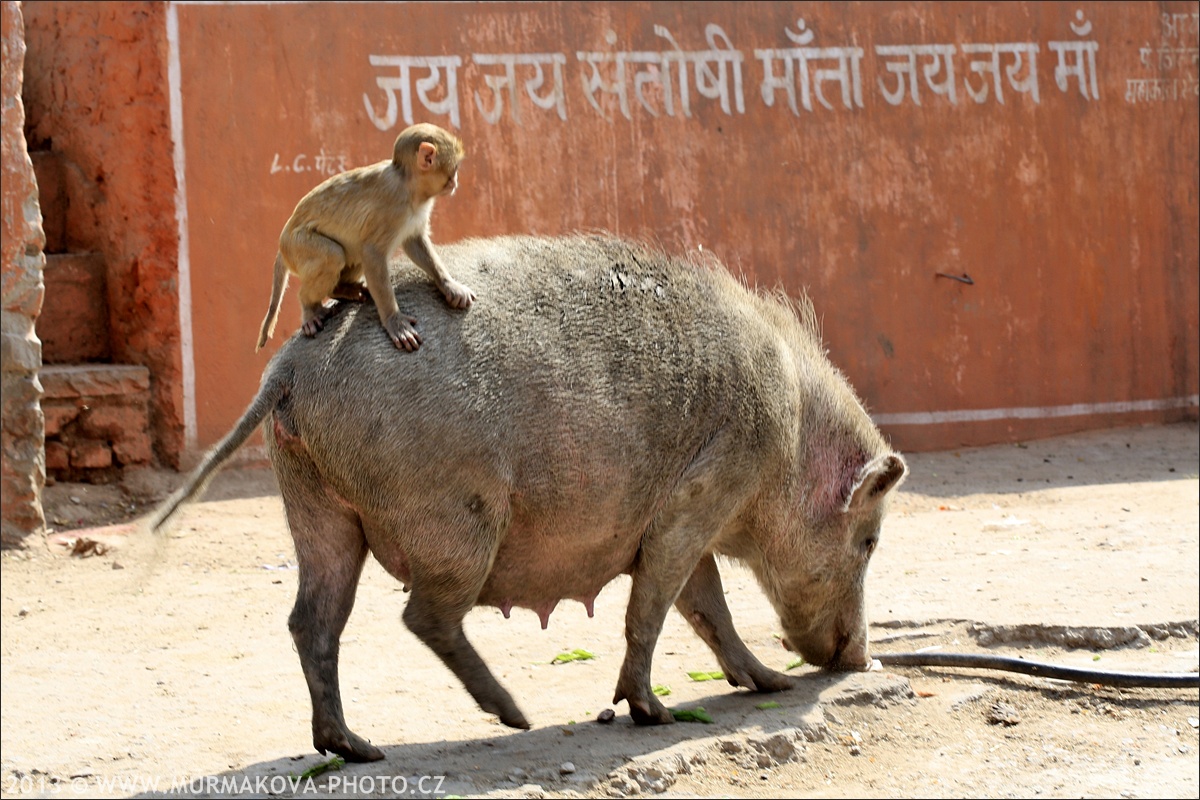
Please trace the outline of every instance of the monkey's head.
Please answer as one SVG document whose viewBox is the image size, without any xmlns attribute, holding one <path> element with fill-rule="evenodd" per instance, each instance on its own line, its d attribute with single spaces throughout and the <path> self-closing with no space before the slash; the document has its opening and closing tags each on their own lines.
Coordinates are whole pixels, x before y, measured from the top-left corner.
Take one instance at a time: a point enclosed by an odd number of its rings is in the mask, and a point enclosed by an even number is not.
<svg viewBox="0 0 1200 800">
<path fill-rule="evenodd" d="M 466 155 L 461 140 L 450 132 L 430 123 L 419 123 L 403 130 L 395 140 L 393 162 L 413 181 L 415 193 L 422 199 L 453 194 L 457 187 L 457 173 L 459 164 Z"/>
</svg>

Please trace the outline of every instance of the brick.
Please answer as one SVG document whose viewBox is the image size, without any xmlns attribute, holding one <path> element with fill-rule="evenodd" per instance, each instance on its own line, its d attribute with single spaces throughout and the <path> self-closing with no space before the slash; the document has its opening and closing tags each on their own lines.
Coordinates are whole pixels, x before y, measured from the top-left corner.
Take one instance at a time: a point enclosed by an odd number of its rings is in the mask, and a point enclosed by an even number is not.
<svg viewBox="0 0 1200 800">
<path fill-rule="evenodd" d="M 76 468 L 87 469 L 106 468 L 112 466 L 113 454 L 108 444 L 93 440 L 89 440 L 78 443 L 71 448 L 71 466 Z"/>
<path fill-rule="evenodd" d="M 152 445 L 150 437 L 146 431 L 142 430 L 131 434 L 127 433 L 112 444 L 112 452 L 121 466 L 141 465 L 148 464 L 152 457 Z"/>
<path fill-rule="evenodd" d="M 91 365 L 58 365 L 44 367 L 41 374 L 45 398 L 58 398 L 101 397 L 113 395 L 134 395 L 149 391 L 149 370 L 140 366 L 95 364 Z"/>
<path fill-rule="evenodd" d="M 45 465 L 47 470 L 66 470 L 70 465 L 70 454 L 66 445 L 59 441 L 47 441 L 45 445 Z"/>
<path fill-rule="evenodd" d="M 73 402 L 51 401 L 43 403 L 43 412 L 45 420 L 45 437 L 56 436 L 69 424 L 79 416 L 80 410 L 77 404 Z"/>
<path fill-rule="evenodd" d="M 80 430 L 89 437 L 103 439 L 115 442 L 129 436 L 145 432 L 148 427 L 148 414 L 145 402 L 140 404 L 126 405 L 95 405 L 80 415 Z"/>
<path fill-rule="evenodd" d="M 104 259 L 96 252 L 47 255 L 44 275 L 45 294 L 41 316 L 37 319 L 37 330 L 43 345 L 43 360 L 48 364 L 105 360 L 110 356 L 109 318 Z"/>
</svg>

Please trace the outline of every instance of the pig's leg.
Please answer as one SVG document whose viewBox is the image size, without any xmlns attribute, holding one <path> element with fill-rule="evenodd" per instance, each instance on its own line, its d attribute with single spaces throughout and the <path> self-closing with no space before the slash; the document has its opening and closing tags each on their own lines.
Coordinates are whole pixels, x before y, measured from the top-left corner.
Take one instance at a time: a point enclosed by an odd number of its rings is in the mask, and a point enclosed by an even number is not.
<svg viewBox="0 0 1200 800">
<path fill-rule="evenodd" d="M 313 745 L 321 754 L 331 751 L 352 762 L 383 760 L 385 753 L 348 729 L 344 719 L 338 676 L 339 639 L 354 605 L 356 589 L 368 549 L 357 515 L 333 499 L 310 461 L 299 454 L 275 451 L 272 455 L 284 500 L 288 523 L 295 545 L 299 571 L 299 590 L 288 623 L 311 695 Z"/>
<path fill-rule="evenodd" d="M 499 536 L 482 531 L 467 531 L 461 538 L 451 533 L 439 539 L 442 545 L 436 558 L 422 558 L 422 553 L 411 554 L 412 590 L 402 619 L 412 632 L 434 651 L 463 684 L 482 710 L 497 715 L 506 726 L 529 730 L 530 725 L 509 694 L 499 683 L 466 637 L 462 627 L 463 618 L 474 606 L 487 577 L 497 544 L 485 545 L 499 540 Z M 462 547 L 452 547 L 454 542 L 463 543 Z M 449 525 L 444 530 L 453 531 Z"/>
<path fill-rule="evenodd" d="M 691 625 L 694 630 L 713 650 L 728 682 L 734 686 L 741 686 L 753 691 L 766 692 L 785 690 L 792 687 L 792 678 L 765 666 L 750 652 L 736 632 L 726 603 L 719 573 L 713 555 L 708 553 L 699 562 L 675 603 L 677 609 Z"/>
<path fill-rule="evenodd" d="M 626 652 L 613 701 L 628 700 L 633 722 L 640 724 L 661 724 L 674 722 L 673 717 L 652 692 L 650 678 L 653 652 L 666 615 L 711 542 L 735 512 L 740 502 L 736 488 L 745 471 L 740 476 L 733 470 L 720 471 L 719 466 L 726 461 L 711 453 L 707 458 L 697 458 L 704 466 L 685 476 L 660 512 L 657 520 L 643 540 L 632 575 L 631 593 L 626 615 Z"/>
</svg>

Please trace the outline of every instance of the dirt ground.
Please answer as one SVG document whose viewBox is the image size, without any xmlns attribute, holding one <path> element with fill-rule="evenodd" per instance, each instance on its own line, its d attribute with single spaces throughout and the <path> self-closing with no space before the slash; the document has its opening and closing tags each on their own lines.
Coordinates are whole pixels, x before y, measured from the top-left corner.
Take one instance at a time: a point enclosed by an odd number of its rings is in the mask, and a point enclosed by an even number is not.
<svg viewBox="0 0 1200 800">
<path fill-rule="evenodd" d="M 669 687 L 668 706 L 705 709 L 713 720 L 648 729 L 633 727 L 624 704 L 610 703 L 624 648 L 622 626 L 629 581 L 617 580 L 598 597 L 594 620 L 575 602 L 561 605 L 543 632 L 533 612 L 478 609 L 467 618 L 467 633 L 536 726 L 529 732 L 510 731 L 479 710 L 457 681 L 399 622 L 406 596 L 374 561 L 365 570 L 355 610 L 342 641 L 342 690 L 349 725 L 384 749 L 388 760 L 301 778 L 324 759 L 310 748 L 308 695 L 286 626 L 298 574 L 270 470 L 225 471 L 204 501 L 189 508 L 164 542 L 136 531 L 136 523 L 177 477 L 144 472 L 115 487 L 61 484 L 47 488 L 48 518 L 56 530 L 46 547 L 2 558 L 2 743 L 0 789 L 4 796 L 156 796 L 177 787 L 194 796 L 364 796 L 617 797 L 634 795 L 847 797 L 896 796 L 1198 797 L 1197 690 L 1116 689 L 987 671 L 907 668 L 831 676 L 802 665 L 797 689 L 759 696 L 717 681 L 693 682 L 687 672 L 716 670 L 715 658 L 673 611 L 656 651 L 654 682 Z M 874 652 L 936 647 L 948 652 L 989 652 L 1101 669 L 1197 672 L 1200 576 L 1197 424 L 1110 430 L 1009 446 L 910 456 L 911 476 L 895 502 L 867 580 Z M 769 665 L 783 670 L 792 658 L 776 640 L 777 620 L 748 572 L 725 562 L 721 567 L 735 621 L 748 645 Z M 580 647 L 595 659 L 555 665 L 554 656 Z M 618 715 L 610 725 L 595 721 L 609 707 Z"/>
</svg>

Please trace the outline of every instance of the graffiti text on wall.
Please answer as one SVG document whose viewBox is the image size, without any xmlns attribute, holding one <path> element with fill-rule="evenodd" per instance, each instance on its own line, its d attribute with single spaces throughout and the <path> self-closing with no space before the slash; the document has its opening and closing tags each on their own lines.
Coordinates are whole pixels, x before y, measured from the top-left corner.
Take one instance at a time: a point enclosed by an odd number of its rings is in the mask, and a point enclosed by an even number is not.
<svg viewBox="0 0 1200 800">
<path fill-rule="evenodd" d="M 567 85 L 580 87 L 587 107 L 607 120 L 639 114 L 690 118 L 699 103 L 712 103 L 728 116 L 746 114 L 748 72 L 757 73 L 757 96 L 765 107 L 785 107 L 794 115 L 863 108 L 873 91 L 889 106 L 939 104 L 1004 104 L 1019 95 L 1035 105 L 1043 100 L 1039 56 L 1049 59 L 1045 67 L 1058 90 L 1094 102 L 1100 98 L 1096 72 L 1098 41 L 1088 38 L 1093 26 L 1079 10 L 1069 25 L 1072 35 L 1045 42 L 1045 51 L 1038 42 L 948 43 L 875 45 L 873 63 L 864 64 L 866 50 L 859 46 L 818 46 L 815 33 L 802 18 L 784 31 L 789 47 L 752 49 L 752 59 L 735 47 L 721 25 L 705 26 L 705 47 L 688 51 L 660 24 L 653 29 L 665 46 L 657 50 L 576 51 L 572 60 L 564 53 L 505 54 L 475 53 L 467 57 L 481 72 L 486 88 L 467 90 L 485 122 L 495 125 L 506 114 L 518 125 L 530 113 L 550 113 L 567 120 Z M 462 56 L 369 55 L 378 91 L 361 96 L 369 120 L 382 131 L 413 123 L 416 103 L 428 114 L 446 117 L 451 127 L 461 126 L 459 72 L 465 63 Z M 1194 15 L 1175 15 L 1184 27 Z M 1195 49 L 1179 48 L 1185 60 Z M 614 45 L 617 37 L 610 30 L 606 40 Z M 578 67 L 577 83 L 567 73 Z"/>
<path fill-rule="evenodd" d="M 1185 100 L 1200 96 L 1200 83 L 1197 79 L 1196 70 L 1200 54 L 1200 13 L 1181 14 L 1163 12 L 1161 16 L 1161 38 L 1157 47 L 1147 43 L 1139 49 L 1141 76 L 1126 79 L 1125 103 L 1133 104 Z"/>
</svg>

